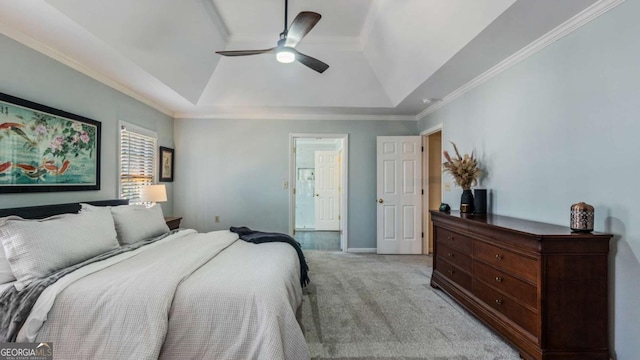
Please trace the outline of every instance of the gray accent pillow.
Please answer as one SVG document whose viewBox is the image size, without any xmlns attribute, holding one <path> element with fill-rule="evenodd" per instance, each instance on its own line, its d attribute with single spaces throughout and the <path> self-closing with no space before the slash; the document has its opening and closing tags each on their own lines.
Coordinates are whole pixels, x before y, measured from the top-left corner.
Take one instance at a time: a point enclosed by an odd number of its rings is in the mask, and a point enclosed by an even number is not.
<svg viewBox="0 0 640 360">
<path fill-rule="evenodd" d="M 170 231 L 165 222 L 161 206 L 157 204 L 149 208 L 143 205 L 130 205 L 116 206 L 111 208 L 111 212 L 113 217 L 119 241 L 121 245 L 129 244 L 159 236 Z"/>
<path fill-rule="evenodd" d="M 26 220 L 16 216 L 12 216 L 0 219 L 0 237 L 11 269 L 19 282 L 15 286 L 19 289 L 35 279 L 49 275 L 55 271 L 78 263 L 95 256 L 118 247 L 113 219 L 109 209 L 105 208 L 94 211 L 76 214 L 63 214 L 40 220 Z"/>
</svg>

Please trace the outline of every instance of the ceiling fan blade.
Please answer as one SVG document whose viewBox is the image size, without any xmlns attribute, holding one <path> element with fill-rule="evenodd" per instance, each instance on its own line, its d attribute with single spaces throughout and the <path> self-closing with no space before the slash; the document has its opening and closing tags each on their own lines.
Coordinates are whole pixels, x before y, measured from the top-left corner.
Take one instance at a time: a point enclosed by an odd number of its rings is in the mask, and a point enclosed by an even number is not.
<svg viewBox="0 0 640 360">
<path fill-rule="evenodd" d="M 302 64 L 320 73 L 322 73 L 329 68 L 329 65 L 321 61 L 309 56 L 302 53 L 292 48 L 296 55 L 296 60 Z"/>
<path fill-rule="evenodd" d="M 223 51 L 216 51 L 216 53 L 225 56 L 241 56 L 256 55 L 266 53 L 273 53 L 275 49 L 276 48 L 269 48 L 271 49 L 253 50 L 245 50 Z"/>
<path fill-rule="evenodd" d="M 283 46 L 291 47 L 295 47 L 302 38 L 306 36 L 309 32 L 316 24 L 320 19 L 321 15 L 315 12 L 303 11 L 298 14 L 287 31 L 286 40 Z"/>
</svg>

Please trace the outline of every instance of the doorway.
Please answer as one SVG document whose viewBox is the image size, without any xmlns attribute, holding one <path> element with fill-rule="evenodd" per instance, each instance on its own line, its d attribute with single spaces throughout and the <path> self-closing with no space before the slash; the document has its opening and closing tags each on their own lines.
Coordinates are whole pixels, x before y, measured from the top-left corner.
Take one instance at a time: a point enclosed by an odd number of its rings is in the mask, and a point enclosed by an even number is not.
<svg viewBox="0 0 640 360">
<path fill-rule="evenodd" d="M 344 134 L 290 134 L 290 161 L 289 176 L 291 185 L 290 198 L 290 233 L 301 245 L 303 249 L 311 249 L 333 251 L 347 251 L 347 182 L 348 136 Z"/>
<path fill-rule="evenodd" d="M 423 207 L 423 226 L 425 235 L 423 239 L 423 254 L 428 254 L 433 253 L 433 228 L 430 215 L 429 210 L 438 210 L 443 198 L 442 193 L 442 124 L 421 132 L 423 149 L 423 188 L 425 193 Z"/>
</svg>

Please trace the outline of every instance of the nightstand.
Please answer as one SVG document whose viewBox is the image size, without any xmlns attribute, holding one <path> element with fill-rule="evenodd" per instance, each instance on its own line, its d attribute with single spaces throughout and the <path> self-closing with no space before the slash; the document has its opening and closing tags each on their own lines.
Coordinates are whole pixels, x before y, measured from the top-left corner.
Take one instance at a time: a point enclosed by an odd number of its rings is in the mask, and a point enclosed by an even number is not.
<svg viewBox="0 0 640 360">
<path fill-rule="evenodd" d="M 166 223 L 170 230 L 173 230 L 179 228 L 182 217 L 164 217 Z"/>
</svg>

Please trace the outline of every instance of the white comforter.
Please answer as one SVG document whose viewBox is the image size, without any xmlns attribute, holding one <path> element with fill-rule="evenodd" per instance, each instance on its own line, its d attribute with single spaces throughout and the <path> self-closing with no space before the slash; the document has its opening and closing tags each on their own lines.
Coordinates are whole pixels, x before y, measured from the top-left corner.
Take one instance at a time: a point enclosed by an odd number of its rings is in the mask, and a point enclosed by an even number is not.
<svg viewBox="0 0 640 360">
<path fill-rule="evenodd" d="M 191 231 L 181 231 L 162 240 L 129 253 L 122 254 L 71 273 L 46 290 L 39 299 L 18 337 L 18 341 L 53 341 L 55 358 L 64 359 L 308 359 L 309 355 L 305 340 L 295 315 L 302 301 L 299 264 L 295 250 L 287 243 L 250 244 L 237 239 L 237 235 L 226 231 L 202 234 Z"/>
</svg>

